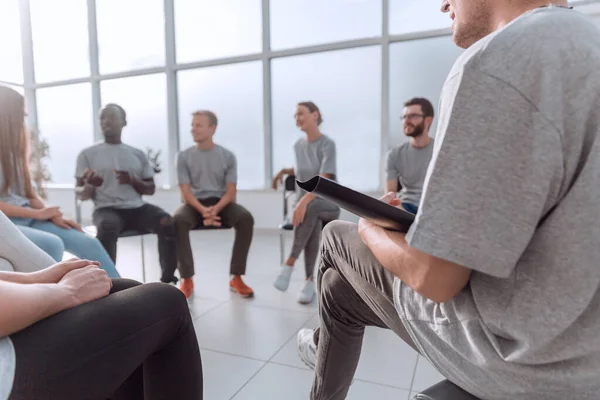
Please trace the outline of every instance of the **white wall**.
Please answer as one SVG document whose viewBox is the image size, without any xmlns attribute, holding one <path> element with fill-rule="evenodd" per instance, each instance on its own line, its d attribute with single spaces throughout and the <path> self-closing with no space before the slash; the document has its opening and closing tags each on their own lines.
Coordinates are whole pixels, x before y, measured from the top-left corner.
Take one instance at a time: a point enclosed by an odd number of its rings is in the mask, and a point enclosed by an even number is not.
<svg viewBox="0 0 600 400">
<path fill-rule="evenodd" d="M 282 192 L 278 191 L 238 191 L 238 203 L 244 206 L 253 214 L 255 221 L 255 228 L 261 230 L 277 229 L 282 220 L 283 212 L 283 205 Z M 59 189 L 53 188 L 48 190 L 48 197 L 47 204 L 60 206 L 63 212 L 67 217 L 74 218 L 75 214 L 75 201 L 73 189 Z M 170 213 L 173 213 L 179 205 L 179 195 L 177 191 L 173 190 L 158 190 L 154 196 L 145 199 L 149 202 L 158 205 Z M 90 201 L 84 203 L 82 210 L 82 218 L 84 224 L 91 224 L 92 204 Z M 352 221 L 357 221 L 357 217 L 343 210 L 341 215 L 341 219 Z M 381 193 L 367 193 L 374 197 L 380 197 Z"/>
</svg>

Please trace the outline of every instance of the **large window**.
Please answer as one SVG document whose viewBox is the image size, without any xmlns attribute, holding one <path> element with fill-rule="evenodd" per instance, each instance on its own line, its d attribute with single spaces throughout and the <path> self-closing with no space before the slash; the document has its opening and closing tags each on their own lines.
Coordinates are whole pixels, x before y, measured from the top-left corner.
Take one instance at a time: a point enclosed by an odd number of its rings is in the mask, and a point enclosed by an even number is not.
<svg viewBox="0 0 600 400">
<path fill-rule="evenodd" d="M 160 186 L 169 184 L 169 173 L 171 166 L 168 161 L 168 134 L 166 88 L 166 78 L 164 74 L 155 74 L 136 77 L 109 80 L 101 82 L 101 94 L 102 104 L 115 103 L 124 108 L 127 114 L 127 125 L 123 131 L 122 141 L 147 153 L 149 149 L 155 151 L 161 150 L 160 160 L 162 172 L 155 176 L 155 182 Z"/>
<path fill-rule="evenodd" d="M 391 34 L 402 34 L 418 32 L 451 27 L 452 22 L 449 15 L 441 12 L 441 7 L 442 1 L 438 0 L 389 0 L 389 26 Z"/>
<path fill-rule="evenodd" d="M 180 140 L 182 150 L 194 144 L 190 134 L 191 113 L 200 109 L 209 109 L 217 114 L 219 121 L 214 141 L 232 151 L 236 155 L 238 167 L 238 189 L 260 189 L 264 187 L 264 139 L 262 65 L 259 61 L 247 63 L 185 71 L 180 72 L 178 76 L 179 110 Z"/>
<path fill-rule="evenodd" d="M 100 74 L 104 74 L 164 65 L 165 57 L 165 36 L 163 0 L 96 0 Z"/>
<path fill-rule="evenodd" d="M 49 169 L 52 176 L 52 184 L 74 184 L 77 155 L 82 149 L 93 144 L 94 138 L 93 130 L 91 85 L 88 83 L 41 89 L 37 91 L 37 104 L 40 135 L 48 141 L 50 154 Z"/>
<path fill-rule="evenodd" d="M 74 157 L 82 147 L 90 144 L 99 128 L 92 109 L 113 102 L 125 107 L 129 120 L 124 132 L 123 141 L 146 152 L 161 150 L 159 161 L 162 172 L 155 177 L 159 186 L 175 185 L 172 161 L 176 152 L 193 145 L 190 132 L 191 112 L 200 109 L 213 110 L 220 120 L 214 140 L 235 153 L 238 163 L 238 187 L 243 190 L 265 189 L 274 172 L 294 164 L 293 144 L 304 134 L 296 128 L 293 116 L 297 102 L 311 100 L 321 108 L 324 118 L 321 130 L 336 141 L 338 178 L 341 182 L 361 191 L 381 190 L 382 142 L 394 146 L 405 141 L 400 120 L 403 102 L 414 96 L 428 97 L 437 109 L 440 91 L 452 64 L 462 50 L 451 43 L 449 16 L 440 12 L 441 0 L 388 0 L 385 16 L 383 0 L 93 0 L 0 0 L 0 37 L 32 38 L 32 43 L 24 42 L 25 57 L 21 57 L 21 40 L 0 41 L 0 53 L 6 56 L 0 64 L 0 82 L 24 86 L 29 101 L 38 98 L 37 107 L 31 107 L 29 122 L 40 122 L 43 134 L 51 143 L 54 183 L 72 183 Z M 31 35 L 19 25 L 28 18 L 19 11 L 31 10 Z M 389 63 L 382 65 L 382 56 L 389 50 Z M 388 22 L 388 37 L 382 37 L 384 22 Z M 66 113 L 73 118 L 62 117 L 61 110 L 74 108 Z M 389 97 L 382 97 L 382 84 L 386 91 Z M 438 114 L 431 135 L 435 136 Z M 382 100 L 389 109 L 382 111 Z"/>
<path fill-rule="evenodd" d="M 360 1 L 352 0 L 278 0 L 270 2 L 271 20 L 271 49 L 276 50 L 287 48 L 320 44 L 355 39 L 380 36 L 382 27 L 382 0 L 364 0 Z"/>
<path fill-rule="evenodd" d="M 262 0 L 175 0 L 175 19 L 177 50 L 177 62 L 183 63 L 255 53 L 262 51 Z"/>
<path fill-rule="evenodd" d="M 0 39 L 0 54 L 2 54 L 2 60 L 0 63 L 0 81 L 19 83 L 23 82 L 23 71 L 21 45 L 21 41 L 19 9 L 17 0 L 7 1 L 0 1 Z"/>
<path fill-rule="evenodd" d="M 439 114 L 438 104 L 441 90 L 454 62 L 463 51 L 453 43 L 451 36 L 402 42 L 391 44 L 390 52 L 390 145 L 395 146 L 407 140 L 403 133 L 402 123 L 400 119 L 405 101 L 413 97 L 424 97 L 432 102 L 436 114 L 430 135 L 435 136 Z"/>
<path fill-rule="evenodd" d="M 291 167 L 294 163 L 293 145 L 295 141 L 304 134 L 296 128 L 293 116 L 297 102 L 307 100 L 314 101 L 320 108 L 324 121 L 321 130 L 336 141 L 338 178 L 343 183 L 359 190 L 377 189 L 380 185 L 379 181 L 381 132 L 381 48 L 377 46 L 368 47 L 273 60 L 272 70 L 273 150 L 274 173 L 283 167 Z"/>
<path fill-rule="evenodd" d="M 38 0 L 31 0 L 31 18 L 33 41 L 33 55 L 35 62 L 35 78 L 37 82 L 45 82 L 79 78 L 90 75 L 90 69 L 88 35 L 87 2 L 80 0 L 62 0 L 58 1 Z"/>
</svg>

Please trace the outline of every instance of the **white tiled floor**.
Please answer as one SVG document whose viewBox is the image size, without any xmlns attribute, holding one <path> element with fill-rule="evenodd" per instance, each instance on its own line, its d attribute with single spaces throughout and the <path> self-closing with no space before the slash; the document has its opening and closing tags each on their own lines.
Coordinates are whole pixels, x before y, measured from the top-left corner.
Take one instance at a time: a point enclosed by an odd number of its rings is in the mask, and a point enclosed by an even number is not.
<svg viewBox="0 0 600 400">
<path fill-rule="evenodd" d="M 203 358 L 205 399 L 210 400 L 280 400 L 308 399 L 312 381 L 313 373 L 298 358 L 295 345 L 296 332 L 303 327 L 313 328 L 318 325 L 317 304 L 305 306 L 296 303 L 296 295 L 303 278 L 303 260 L 299 259 L 289 291 L 281 294 L 271 286 L 279 264 L 278 236 L 274 233 L 256 232 L 252 245 L 245 280 L 255 291 L 255 298 L 246 300 L 235 296 L 228 289 L 228 266 L 233 238 L 232 231 L 211 232 L 193 232 L 192 238 L 196 263 L 195 294 L 189 302 Z M 348 399 L 407 400 L 417 392 L 443 379 L 432 366 L 391 332 L 375 328 L 368 328 L 364 339 L 362 355 Z M 125 277 L 141 280 L 141 255 L 139 238 L 126 238 L 119 241 L 118 270 Z M 147 281 L 157 281 L 160 275 L 155 237 L 149 235 L 144 238 Z"/>
</svg>

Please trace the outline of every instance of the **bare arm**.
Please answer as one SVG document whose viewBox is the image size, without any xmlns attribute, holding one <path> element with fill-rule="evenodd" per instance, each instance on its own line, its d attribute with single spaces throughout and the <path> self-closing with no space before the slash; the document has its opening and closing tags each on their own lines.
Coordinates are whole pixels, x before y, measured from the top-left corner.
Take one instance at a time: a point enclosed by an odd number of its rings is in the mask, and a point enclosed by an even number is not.
<svg viewBox="0 0 600 400">
<path fill-rule="evenodd" d="M 0 337 L 8 336 L 21 330 L 47 317 L 72 307 L 72 301 L 68 292 L 56 284 L 22 284 L 11 282 L 0 281 L 0 304 L 4 304 L 0 309 Z"/>
<path fill-rule="evenodd" d="M 214 214 L 218 214 L 229 204 L 235 200 L 237 192 L 237 187 L 235 183 L 229 183 L 226 187 L 226 193 L 214 207 Z"/>
<path fill-rule="evenodd" d="M 385 193 L 391 193 L 389 192 L 397 193 L 399 188 L 398 187 L 398 181 L 396 180 L 387 180 L 386 183 L 385 187 L 386 185 Z"/>
<path fill-rule="evenodd" d="M 95 187 L 93 185 L 89 184 L 86 182 L 85 178 L 77 178 L 76 185 L 76 191 L 77 195 L 80 200 L 85 201 L 91 199 L 93 196 L 95 191 Z"/>
<path fill-rule="evenodd" d="M 3 202 L 0 202 L 0 211 L 10 218 L 36 218 L 36 213 L 34 209 L 27 207 L 22 207 Z"/>
<path fill-rule="evenodd" d="M 141 195 L 151 195 L 155 194 L 156 186 L 153 178 L 141 180 L 142 179 L 132 178 L 131 184 L 136 191 Z"/>
<path fill-rule="evenodd" d="M 281 175 L 294 175 L 295 173 L 294 168 L 283 168 L 280 172 Z"/>
<path fill-rule="evenodd" d="M 385 269 L 389 271 L 417 292 L 433 301 L 440 303 L 448 301 L 455 297 L 468 283 L 472 270 L 463 266 L 429 255 L 409 246 L 405 239 L 405 234 L 397 232 L 388 231 L 361 218 L 359 225 L 359 231 L 362 239 Z M 393 201 L 389 197 L 387 201 Z"/>
<path fill-rule="evenodd" d="M 191 186 L 188 184 L 179 184 L 180 192 L 182 196 L 185 203 L 195 208 L 199 213 L 203 214 L 207 211 L 205 207 L 199 202 L 193 194 L 191 190 Z"/>
<path fill-rule="evenodd" d="M 16 283 L 27 284 L 34 283 L 32 277 L 33 275 L 25 273 L 20 272 L 4 271 L 0 271 L 0 281 Z"/>
</svg>

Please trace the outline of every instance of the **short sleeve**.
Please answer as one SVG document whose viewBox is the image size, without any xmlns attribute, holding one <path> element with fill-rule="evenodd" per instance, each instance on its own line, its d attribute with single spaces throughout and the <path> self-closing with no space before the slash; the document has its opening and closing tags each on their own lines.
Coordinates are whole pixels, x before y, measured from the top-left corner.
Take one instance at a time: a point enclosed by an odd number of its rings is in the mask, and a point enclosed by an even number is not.
<svg viewBox="0 0 600 400">
<path fill-rule="evenodd" d="M 336 167 L 336 146 L 334 141 L 328 139 L 323 147 L 322 152 L 322 157 L 320 169 L 319 174 L 328 174 L 335 175 L 337 174 Z"/>
<path fill-rule="evenodd" d="M 237 161 L 235 156 L 233 153 L 229 153 L 228 161 L 227 164 L 227 168 L 225 176 L 226 180 L 226 184 L 236 184 L 237 182 Z"/>
<path fill-rule="evenodd" d="M 387 152 L 386 163 L 386 172 L 387 180 L 397 180 L 401 174 L 398 168 L 398 164 L 396 159 L 398 155 L 394 148 Z"/>
<path fill-rule="evenodd" d="M 82 178 L 86 170 L 87 169 L 91 169 L 91 167 L 84 151 L 83 151 L 79 153 L 79 154 L 76 161 L 76 165 L 75 178 Z"/>
<path fill-rule="evenodd" d="M 191 184 L 191 178 L 189 169 L 185 161 L 184 153 L 179 152 L 176 157 L 176 162 L 175 160 L 177 175 L 177 185 Z"/>
<path fill-rule="evenodd" d="M 555 198 L 563 175 L 563 156 L 560 133 L 521 92 L 504 82 L 481 72 L 465 69 L 462 76 L 455 77 L 447 83 L 441 103 L 441 112 L 434 153 L 428 169 L 418 214 L 406 237 L 409 245 L 423 252 L 496 277 L 506 277 L 510 275 L 530 241 L 539 222 Z"/>
<path fill-rule="evenodd" d="M 150 163 L 147 156 L 142 151 L 141 155 L 142 165 L 142 172 L 141 179 L 145 180 L 153 178 L 154 174 L 154 170 L 150 164 Z"/>
</svg>

